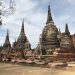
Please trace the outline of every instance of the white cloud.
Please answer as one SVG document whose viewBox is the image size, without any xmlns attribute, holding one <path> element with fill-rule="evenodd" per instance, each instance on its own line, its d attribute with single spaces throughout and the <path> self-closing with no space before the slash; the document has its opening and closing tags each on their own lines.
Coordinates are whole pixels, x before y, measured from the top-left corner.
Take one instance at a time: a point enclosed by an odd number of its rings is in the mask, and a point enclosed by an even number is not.
<svg viewBox="0 0 75 75">
<path fill-rule="evenodd" d="M 75 4 L 75 0 L 67 0 L 67 2 L 69 2 L 71 4 Z"/>
</svg>

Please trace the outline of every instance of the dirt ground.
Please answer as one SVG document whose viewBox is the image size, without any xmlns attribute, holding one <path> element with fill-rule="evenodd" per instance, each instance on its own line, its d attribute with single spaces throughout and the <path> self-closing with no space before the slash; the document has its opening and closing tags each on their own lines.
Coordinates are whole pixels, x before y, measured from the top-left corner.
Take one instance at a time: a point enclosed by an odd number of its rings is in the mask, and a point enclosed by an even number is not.
<svg viewBox="0 0 75 75">
<path fill-rule="evenodd" d="M 71 71 L 73 72 L 69 71 L 61 70 L 48 68 L 35 67 L 27 66 L 20 65 L 12 64 L 0 63 L 0 75 L 75 75 L 75 72 Z"/>
</svg>

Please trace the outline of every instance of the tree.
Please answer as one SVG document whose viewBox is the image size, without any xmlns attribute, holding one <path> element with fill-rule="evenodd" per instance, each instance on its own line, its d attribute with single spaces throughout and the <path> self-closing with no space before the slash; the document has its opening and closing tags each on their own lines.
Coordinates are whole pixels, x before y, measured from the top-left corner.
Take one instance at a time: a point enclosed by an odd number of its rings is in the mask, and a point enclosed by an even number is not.
<svg viewBox="0 0 75 75">
<path fill-rule="evenodd" d="M 4 25 L 3 24 L 3 17 L 13 14 L 14 14 L 15 8 L 15 1 L 13 0 L 0 0 L 0 26 Z M 7 1 L 8 1 L 8 2 L 7 3 Z"/>
</svg>

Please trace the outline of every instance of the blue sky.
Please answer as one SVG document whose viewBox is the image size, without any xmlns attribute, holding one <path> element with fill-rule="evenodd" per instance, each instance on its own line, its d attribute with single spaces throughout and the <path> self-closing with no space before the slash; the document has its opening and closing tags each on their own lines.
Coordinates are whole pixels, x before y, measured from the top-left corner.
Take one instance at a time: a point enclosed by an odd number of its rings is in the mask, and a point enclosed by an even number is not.
<svg viewBox="0 0 75 75">
<path fill-rule="evenodd" d="M 6 34 L 7 29 L 9 29 L 10 33 L 10 41 L 11 43 L 15 41 L 14 40 L 18 38 L 21 28 L 23 18 L 25 21 L 25 31 L 26 35 L 28 38 L 28 39 L 32 46 L 32 48 L 35 48 L 36 47 L 38 42 L 39 42 L 39 36 L 42 32 L 43 29 L 46 24 L 47 16 L 48 5 L 50 2 L 52 15 L 55 25 L 56 25 L 58 29 L 59 27 L 61 31 L 64 32 L 65 24 L 68 23 L 69 29 L 72 35 L 73 34 L 75 33 L 75 0 L 15 0 L 16 4 L 16 8 L 15 6 L 16 11 L 15 11 L 14 15 L 9 16 L 4 18 L 4 23 L 7 25 L 4 25 L 4 26 L 0 28 L 0 44 L 1 46 L 4 42 Z"/>
</svg>

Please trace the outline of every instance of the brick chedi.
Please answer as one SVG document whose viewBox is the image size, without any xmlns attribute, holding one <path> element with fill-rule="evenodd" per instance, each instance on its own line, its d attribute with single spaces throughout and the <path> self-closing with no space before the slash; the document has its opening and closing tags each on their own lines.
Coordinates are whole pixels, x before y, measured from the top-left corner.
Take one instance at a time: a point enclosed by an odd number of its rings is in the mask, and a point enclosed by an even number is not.
<svg viewBox="0 0 75 75">
<path fill-rule="evenodd" d="M 42 52 L 43 56 L 44 54 L 48 54 L 50 50 L 60 47 L 60 45 L 59 41 L 57 37 L 58 33 L 58 29 L 57 28 L 54 24 L 51 14 L 50 5 L 48 7 L 48 13 L 46 25 L 44 28 L 40 39 L 41 39 L 41 45 L 40 43 Z M 39 48 L 38 47 L 38 49 L 39 49 Z"/>
<path fill-rule="evenodd" d="M 75 33 L 74 35 L 70 35 L 72 36 L 74 48 L 75 48 Z"/>
<path fill-rule="evenodd" d="M 11 48 L 11 45 L 9 39 L 9 33 L 7 29 L 7 33 L 4 44 L 3 45 L 3 49 L 5 49 L 6 50 Z"/>
<path fill-rule="evenodd" d="M 17 42 L 16 40 L 13 44 L 13 48 L 15 49 L 22 50 L 30 50 L 31 48 L 31 46 L 25 34 L 24 29 L 24 19 L 22 22 L 22 26 L 20 34 L 17 40 Z"/>
<path fill-rule="evenodd" d="M 61 34 L 61 40 L 60 44 L 61 48 L 71 49 L 74 48 L 73 44 L 73 40 L 70 34 L 67 23 L 65 27 L 65 32 Z"/>
</svg>

